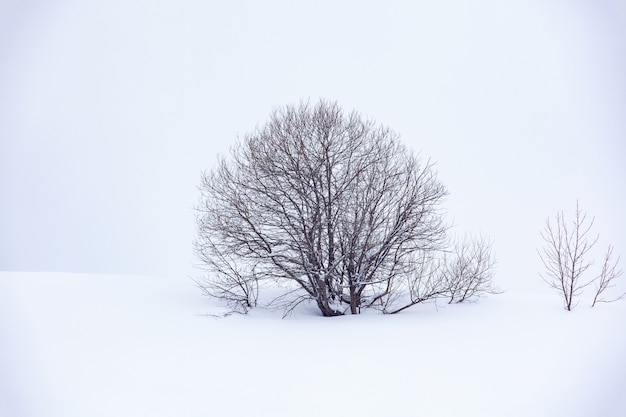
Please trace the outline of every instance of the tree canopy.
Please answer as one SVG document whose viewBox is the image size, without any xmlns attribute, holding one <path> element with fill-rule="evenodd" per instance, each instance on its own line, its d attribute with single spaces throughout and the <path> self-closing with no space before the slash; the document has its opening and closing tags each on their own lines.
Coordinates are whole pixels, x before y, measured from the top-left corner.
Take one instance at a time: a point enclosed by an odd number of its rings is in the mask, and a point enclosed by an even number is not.
<svg viewBox="0 0 626 417">
<path fill-rule="evenodd" d="M 233 307 L 247 309 L 255 303 L 260 283 L 266 280 L 292 285 L 279 297 L 287 310 L 305 300 L 314 300 L 323 315 L 359 314 L 364 308 L 376 307 L 387 312 L 393 312 L 445 292 L 444 280 L 437 277 L 427 263 L 434 259 L 432 255 L 446 244 L 446 227 L 439 207 L 448 191 L 438 179 L 432 163 L 423 161 L 400 143 L 398 134 L 354 112 L 344 113 L 337 103 L 321 101 L 313 105 L 307 102 L 276 110 L 266 124 L 247 135 L 233 147 L 228 158 L 221 158 L 216 169 L 203 174 L 200 188 L 202 195 L 198 208 L 196 252 L 208 272 L 200 285 L 210 294 L 225 300 Z"/>
</svg>

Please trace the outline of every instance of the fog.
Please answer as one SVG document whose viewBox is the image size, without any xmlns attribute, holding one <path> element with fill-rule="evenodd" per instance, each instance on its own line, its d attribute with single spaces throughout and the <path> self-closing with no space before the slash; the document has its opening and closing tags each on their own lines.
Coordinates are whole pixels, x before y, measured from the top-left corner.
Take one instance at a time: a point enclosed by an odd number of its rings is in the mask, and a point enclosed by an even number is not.
<svg viewBox="0 0 626 417">
<path fill-rule="evenodd" d="M 11 0 L 0 3 L 0 270 L 130 273 L 184 277 L 197 273 L 193 266 L 194 212 L 200 175 L 241 136 L 265 122 L 274 108 L 306 99 L 335 99 L 347 110 L 356 110 L 396 130 L 409 147 L 434 161 L 451 194 L 444 203 L 455 233 L 475 232 L 491 239 L 498 261 L 496 279 L 504 288 L 525 288 L 539 282 L 537 248 L 545 219 L 562 209 L 571 214 L 578 198 L 583 209 L 596 216 L 595 231 L 600 234 L 599 251 L 609 243 L 626 259 L 626 43 L 626 6 L 621 1 L 483 2 L 263 1 L 30 1 Z"/>
</svg>

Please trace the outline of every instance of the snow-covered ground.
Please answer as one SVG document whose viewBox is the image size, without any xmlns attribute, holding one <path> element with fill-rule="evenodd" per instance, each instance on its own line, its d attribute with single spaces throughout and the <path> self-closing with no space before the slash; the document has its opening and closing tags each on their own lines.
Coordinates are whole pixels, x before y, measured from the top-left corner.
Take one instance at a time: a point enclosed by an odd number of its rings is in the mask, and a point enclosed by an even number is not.
<svg viewBox="0 0 626 417">
<path fill-rule="evenodd" d="M 546 291 L 538 294 L 508 292 L 467 305 L 422 305 L 395 316 L 375 314 L 324 319 L 305 306 L 284 320 L 279 312 L 256 310 L 247 316 L 211 317 L 220 307 L 213 301 L 203 297 L 190 280 L 127 276 L 0 272 L 0 417 L 185 416 L 513 416 L 626 416 L 626 301 L 590 308 L 582 302 L 574 312 L 564 312 L 556 295 Z"/>
</svg>

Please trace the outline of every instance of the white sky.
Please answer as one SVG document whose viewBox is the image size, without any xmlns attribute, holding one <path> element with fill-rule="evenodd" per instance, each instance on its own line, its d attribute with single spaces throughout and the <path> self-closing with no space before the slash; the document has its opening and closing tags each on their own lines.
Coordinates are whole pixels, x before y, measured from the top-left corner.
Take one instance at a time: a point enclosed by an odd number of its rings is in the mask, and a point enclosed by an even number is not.
<svg viewBox="0 0 626 417">
<path fill-rule="evenodd" d="M 193 211 L 200 174 L 241 135 L 266 121 L 273 108 L 308 98 L 337 100 L 347 110 L 355 109 L 397 130 L 409 146 L 438 162 L 439 175 L 452 193 L 445 204 L 458 232 L 475 231 L 491 238 L 499 261 L 497 279 L 504 288 L 524 287 L 539 281 L 537 251 L 544 220 L 559 210 L 573 211 L 577 199 L 595 217 L 602 247 L 611 242 L 626 259 L 626 77 L 626 6 L 620 0 L 504 1 L 238 1 L 5 1 L 0 3 L 0 270 L 29 270 L 148 274 L 183 276 L 193 273 L 191 247 L 195 232 Z"/>
</svg>

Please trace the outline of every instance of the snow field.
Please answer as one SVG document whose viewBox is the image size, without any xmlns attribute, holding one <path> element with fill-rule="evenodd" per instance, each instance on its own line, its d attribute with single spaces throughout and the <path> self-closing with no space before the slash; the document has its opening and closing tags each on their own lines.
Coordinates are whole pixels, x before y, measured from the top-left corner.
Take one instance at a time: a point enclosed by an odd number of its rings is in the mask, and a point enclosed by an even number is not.
<svg viewBox="0 0 626 417">
<path fill-rule="evenodd" d="M 120 416 L 412 416 L 626 416 L 625 301 L 589 309 L 583 301 L 573 313 L 563 311 L 558 298 L 547 290 L 542 294 L 506 293 L 465 305 L 425 304 L 393 316 L 372 313 L 335 318 L 320 318 L 312 307 L 301 306 L 289 317 L 281 320 L 281 311 L 253 310 L 248 316 L 211 317 L 221 311 L 217 303 L 202 296 L 190 280 L 127 276 L 3 272 L 0 277 L 0 416 L 27 417 Z"/>
</svg>

